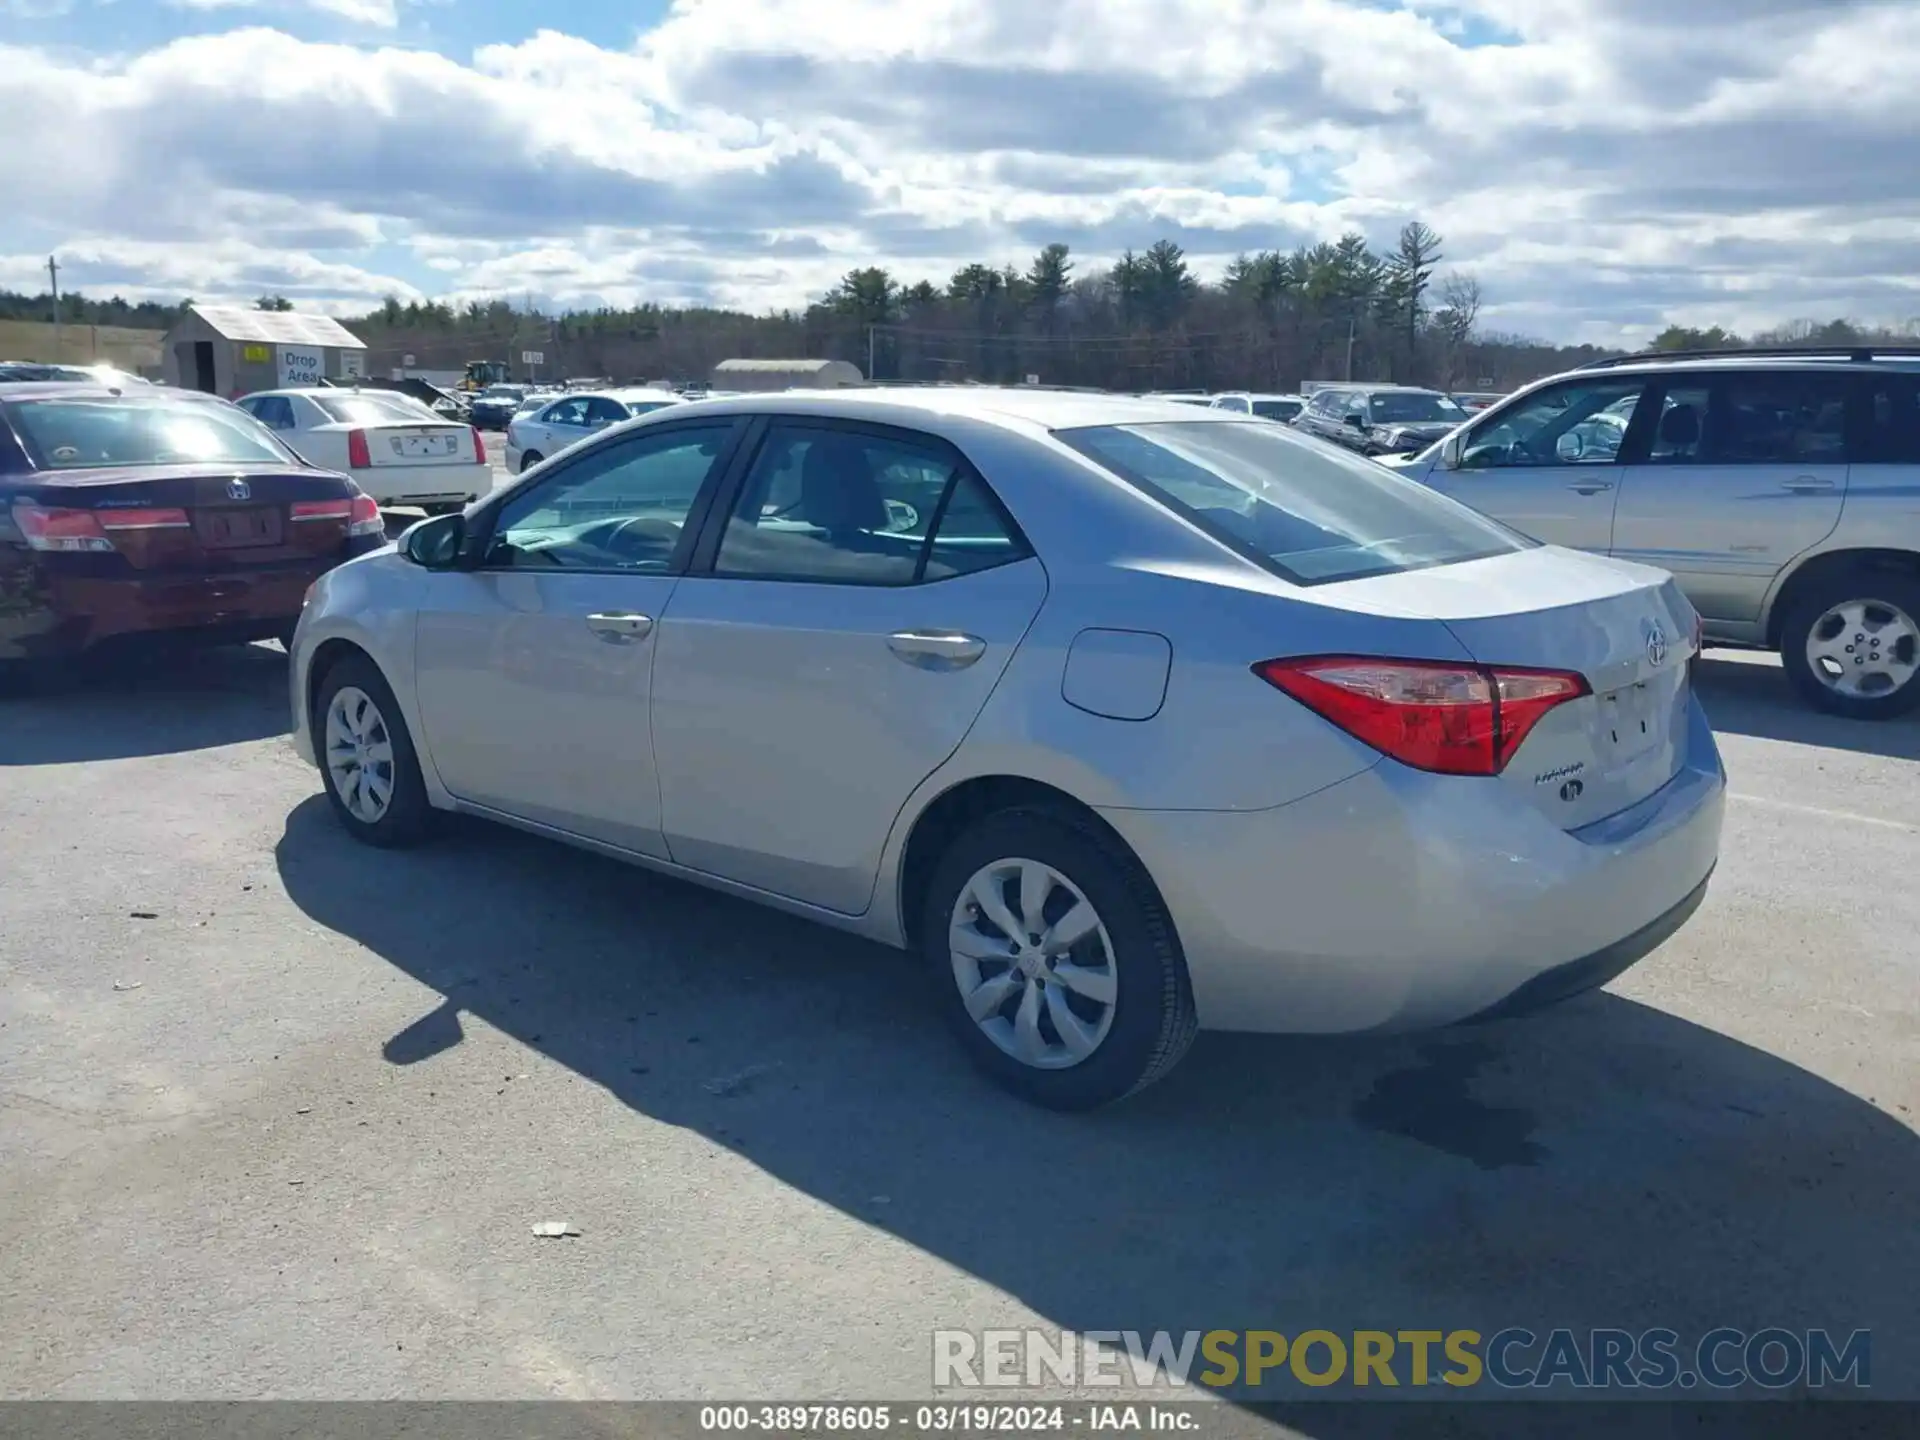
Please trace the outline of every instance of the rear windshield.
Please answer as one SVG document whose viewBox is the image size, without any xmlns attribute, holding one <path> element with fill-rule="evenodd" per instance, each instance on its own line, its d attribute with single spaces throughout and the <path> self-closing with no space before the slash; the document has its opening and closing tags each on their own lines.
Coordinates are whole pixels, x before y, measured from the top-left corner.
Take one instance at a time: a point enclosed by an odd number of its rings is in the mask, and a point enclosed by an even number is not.
<svg viewBox="0 0 1920 1440">
<path fill-rule="evenodd" d="M 9 407 L 14 422 L 38 468 L 50 470 L 215 462 L 284 464 L 296 460 L 261 423 L 236 408 L 205 402 L 146 402 L 107 398 L 61 398 L 13 400 Z"/>
<path fill-rule="evenodd" d="M 359 425 L 404 422 L 437 421 L 441 418 L 420 402 L 404 394 L 375 392 L 341 397 L 313 397 L 316 404 L 335 422 Z"/>
<path fill-rule="evenodd" d="M 1465 418 L 1465 412 L 1449 397 L 1435 393 L 1409 392 L 1374 393 L 1369 402 L 1369 418 L 1375 423 L 1416 423 L 1457 422 Z"/>
<path fill-rule="evenodd" d="M 1531 548 L 1534 543 L 1450 499 L 1367 459 L 1310 439 L 1289 428 L 1253 421 L 1155 423 L 1081 428 L 1057 432 L 1058 438 L 1198 525 L 1217 539 L 1297 585 L 1308 586 L 1474 560 Z"/>
</svg>

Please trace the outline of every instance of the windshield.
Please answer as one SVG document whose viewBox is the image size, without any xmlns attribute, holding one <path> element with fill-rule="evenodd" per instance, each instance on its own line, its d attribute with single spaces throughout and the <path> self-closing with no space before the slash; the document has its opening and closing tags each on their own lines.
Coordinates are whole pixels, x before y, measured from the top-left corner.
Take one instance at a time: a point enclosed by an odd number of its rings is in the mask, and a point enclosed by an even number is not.
<svg viewBox="0 0 1920 1440">
<path fill-rule="evenodd" d="M 290 463 L 296 460 L 265 427 L 240 410 L 212 403 L 145 403 L 115 398 L 67 397 L 11 402 L 12 417 L 40 469 L 108 468 L 159 464 L 224 463 Z"/>
<path fill-rule="evenodd" d="M 1369 417 L 1374 424 L 1413 423 L 1452 423 L 1464 419 L 1465 413 L 1453 400 L 1440 394 L 1427 392 L 1383 392 L 1370 396 Z"/>
<path fill-rule="evenodd" d="M 1309 440 L 1290 428 L 1251 421 L 1204 423 L 1174 422 L 1082 428 L 1058 432 L 1059 438 L 1200 526 L 1214 537 L 1297 585 L 1314 585 L 1479 559 L 1529 548 L 1533 543 L 1452 500 L 1367 459 Z"/>
<path fill-rule="evenodd" d="M 355 425 L 375 425 L 398 422 L 406 423 L 440 419 L 431 410 L 411 397 L 402 394 L 373 392 L 340 397 L 326 396 L 313 396 L 314 401 L 332 421 Z"/>
<path fill-rule="evenodd" d="M 1302 402 L 1293 400 L 1255 400 L 1252 405 L 1252 410 L 1255 415 L 1272 420 L 1292 420 L 1302 409 Z"/>
</svg>

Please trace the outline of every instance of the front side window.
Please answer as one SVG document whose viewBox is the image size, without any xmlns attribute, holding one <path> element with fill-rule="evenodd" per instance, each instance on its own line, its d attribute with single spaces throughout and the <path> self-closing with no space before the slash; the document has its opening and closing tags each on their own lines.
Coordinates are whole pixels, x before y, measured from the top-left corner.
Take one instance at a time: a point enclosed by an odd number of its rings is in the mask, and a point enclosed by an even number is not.
<svg viewBox="0 0 1920 1440">
<path fill-rule="evenodd" d="M 1646 382 L 1639 377 L 1569 381 L 1542 389 L 1477 424 L 1466 440 L 1461 461 L 1463 469 L 1614 464 Z"/>
<path fill-rule="evenodd" d="M 1706 440 L 1711 403 L 1711 391 L 1707 381 L 1663 386 L 1662 406 L 1649 443 L 1648 463 L 1659 465 L 1691 464 L 1703 461 L 1707 456 Z"/>
<path fill-rule="evenodd" d="M 1519 551 L 1533 544 L 1505 527 L 1369 460 L 1320 446 L 1289 428 L 1252 421 L 1090 427 L 1057 432 L 1058 438 L 1293 584 L 1313 585 L 1461 562 Z"/>
<path fill-rule="evenodd" d="M 939 442 L 850 430 L 777 425 L 770 430 L 727 521 L 714 566 L 715 575 L 889 586 L 934 580 L 1023 558 L 1028 552 L 956 454 Z"/>
<path fill-rule="evenodd" d="M 13 401 L 12 417 L 39 469 L 112 468 L 143 465 L 213 463 L 290 463 L 297 459 L 261 423 L 236 407 L 204 403 L 141 403 L 119 398 L 66 398 Z"/>
<path fill-rule="evenodd" d="M 538 417 L 543 424 L 583 427 L 587 424 L 587 400 L 578 397 L 553 403 Z"/>
<path fill-rule="evenodd" d="M 730 421 L 630 437 L 594 448 L 505 503 L 499 512 L 485 559 L 487 568 L 587 570 L 665 573 L 675 564 L 695 501 L 734 428 Z"/>
<path fill-rule="evenodd" d="M 243 407 L 269 428 L 279 431 L 290 431 L 296 428 L 296 420 L 290 399 L 282 395 L 271 395 L 251 398 L 243 403 Z"/>
</svg>

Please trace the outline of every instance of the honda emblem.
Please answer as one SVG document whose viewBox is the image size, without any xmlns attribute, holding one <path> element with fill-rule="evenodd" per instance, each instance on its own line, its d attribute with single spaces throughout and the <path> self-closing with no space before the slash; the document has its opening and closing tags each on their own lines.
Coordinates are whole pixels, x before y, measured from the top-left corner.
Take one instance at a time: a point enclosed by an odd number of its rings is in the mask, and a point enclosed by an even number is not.
<svg viewBox="0 0 1920 1440">
<path fill-rule="evenodd" d="M 226 492 L 229 498 L 235 501 L 245 501 L 250 499 L 251 491 L 248 482 L 242 478 L 236 477 L 229 480 L 226 487 Z"/>
</svg>

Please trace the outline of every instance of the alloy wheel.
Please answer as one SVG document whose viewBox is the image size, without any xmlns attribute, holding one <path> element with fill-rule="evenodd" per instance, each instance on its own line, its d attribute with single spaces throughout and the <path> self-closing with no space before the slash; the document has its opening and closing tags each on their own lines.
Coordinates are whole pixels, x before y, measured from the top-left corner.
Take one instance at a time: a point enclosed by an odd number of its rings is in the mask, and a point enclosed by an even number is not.
<svg viewBox="0 0 1920 1440">
<path fill-rule="evenodd" d="M 1830 607 L 1815 622 L 1807 634 L 1806 653 L 1810 671 L 1826 689 L 1850 698 L 1869 699 L 1890 695 L 1912 682 L 1920 666 L 1920 625 L 1900 607 L 1877 600 L 1850 600 Z"/>
</svg>

